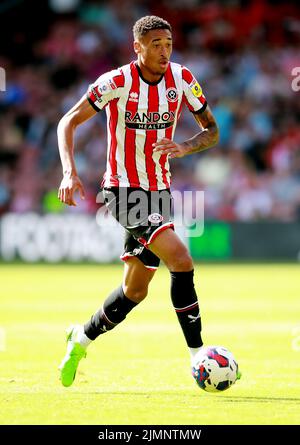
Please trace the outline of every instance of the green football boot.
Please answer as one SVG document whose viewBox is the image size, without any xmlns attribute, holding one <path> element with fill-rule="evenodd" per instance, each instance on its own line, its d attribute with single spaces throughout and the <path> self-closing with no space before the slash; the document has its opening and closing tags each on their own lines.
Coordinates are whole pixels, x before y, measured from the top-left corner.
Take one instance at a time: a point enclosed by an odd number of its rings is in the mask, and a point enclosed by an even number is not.
<svg viewBox="0 0 300 445">
<path fill-rule="evenodd" d="M 77 369 L 80 361 L 82 358 L 86 357 L 86 350 L 80 343 L 76 342 L 77 331 L 80 327 L 72 325 L 67 331 L 67 339 L 66 337 L 67 345 L 67 350 L 66 354 L 59 367 L 60 373 L 60 379 L 63 385 L 63 386 L 67 387 L 71 386 L 75 378 Z"/>
</svg>

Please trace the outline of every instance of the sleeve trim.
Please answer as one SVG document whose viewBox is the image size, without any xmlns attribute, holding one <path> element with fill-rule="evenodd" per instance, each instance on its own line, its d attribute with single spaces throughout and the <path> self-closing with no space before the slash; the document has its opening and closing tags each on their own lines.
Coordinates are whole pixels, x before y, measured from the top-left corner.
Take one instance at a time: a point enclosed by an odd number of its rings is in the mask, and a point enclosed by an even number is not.
<svg viewBox="0 0 300 445">
<path fill-rule="evenodd" d="M 100 110 L 93 102 L 88 95 L 87 93 L 86 97 L 91 106 L 93 107 L 95 111 L 99 112 Z"/>
<path fill-rule="evenodd" d="M 196 111 L 192 111 L 193 114 L 200 114 L 205 111 L 205 108 L 206 110 L 208 103 L 207 105 L 207 101 L 205 101 L 205 102 L 202 107 L 202 108 Z"/>
</svg>

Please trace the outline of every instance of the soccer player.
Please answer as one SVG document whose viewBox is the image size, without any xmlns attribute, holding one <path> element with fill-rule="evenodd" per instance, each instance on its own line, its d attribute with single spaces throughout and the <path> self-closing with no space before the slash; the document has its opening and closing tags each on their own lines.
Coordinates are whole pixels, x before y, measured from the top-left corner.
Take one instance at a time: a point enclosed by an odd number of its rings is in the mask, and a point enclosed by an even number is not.
<svg viewBox="0 0 300 445">
<path fill-rule="evenodd" d="M 202 151 L 216 144 L 218 140 L 218 128 L 199 84 L 187 67 L 169 61 L 172 51 L 172 29 L 168 22 L 156 16 L 145 16 L 138 20 L 133 26 L 134 46 L 137 60 L 102 75 L 89 87 L 86 95 L 68 112 L 61 119 L 58 126 L 58 142 L 63 171 L 63 178 L 59 188 L 58 197 L 62 202 L 71 206 L 76 205 L 73 192 L 78 191 L 84 199 L 84 187 L 77 174 L 73 152 L 73 136 L 76 128 L 105 108 L 107 117 L 108 142 L 107 147 L 107 167 L 102 183 L 102 190 L 106 206 L 125 229 L 124 253 L 121 257 L 124 261 L 124 275 L 122 284 L 106 298 L 101 308 L 83 325 L 72 325 L 67 332 L 67 352 L 60 366 L 60 377 L 64 387 L 73 384 L 79 362 L 86 354 L 87 346 L 99 336 L 115 327 L 146 297 L 149 286 L 161 259 L 170 271 L 171 285 L 171 299 L 192 358 L 204 344 L 201 337 L 201 318 L 193 279 L 194 271 L 193 262 L 188 250 L 175 232 L 170 216 L 171 196 L 169 159 L 181 157 Z M 173 139 L 176 125 L 184 103 L 199 124 L 200 132 L 184 142 L 175 143 Z M 136 202 L 145 202 L 141 212 L 130 212 Z"/>
</svg>

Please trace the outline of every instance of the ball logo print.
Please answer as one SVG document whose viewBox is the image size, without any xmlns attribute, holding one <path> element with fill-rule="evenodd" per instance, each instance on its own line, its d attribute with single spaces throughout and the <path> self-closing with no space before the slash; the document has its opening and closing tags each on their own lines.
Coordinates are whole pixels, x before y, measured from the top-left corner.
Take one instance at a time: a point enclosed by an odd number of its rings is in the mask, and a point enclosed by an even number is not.
<svg viewBox="0 0 300 445">
<path fill-rule="evenodd" d="M 207 351 L 209 352 L 207 354 L 210 359 L 216 360 L 220 367 L 224 367 L 228 366 L 229 362 L 228 358 L 227 358 L 223 355 L 219 354 L 217 350 L 214 348 L 211 349 Z"/>
<path fill-rule="evenodd" d="M 166 96 L 168 101 L 171 102 L 176 102 L 178 99 L 178 93 L 176 89 L 171 87 L 172 88 L 167 89 L 166 92 Z"/>
<path fill-rule="evenodd" d="M 209 376 L 209 373 L 208 373 L 203 365 L 202 364 L 199 368 L 199 369 L 197 372 L 197 380 L 196 380 L 198 384 L 201 388 L 205 390 L 205 381 L 208 380 Z"/>
</svg>

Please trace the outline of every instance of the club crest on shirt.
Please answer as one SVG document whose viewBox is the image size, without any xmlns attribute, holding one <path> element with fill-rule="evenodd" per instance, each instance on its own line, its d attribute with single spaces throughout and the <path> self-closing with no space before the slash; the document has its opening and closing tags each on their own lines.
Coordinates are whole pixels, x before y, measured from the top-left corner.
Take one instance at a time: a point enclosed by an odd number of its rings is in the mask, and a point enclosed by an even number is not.
<svg viewBox="0 0 300 445">
<path fill-rule="evenodd" d="M 166 96 L 168 101 L 171 102 L 176 102 L 178 99 L 178 93 L 176 88 L 171 87 L 166 90 Z"/>
</svg>

